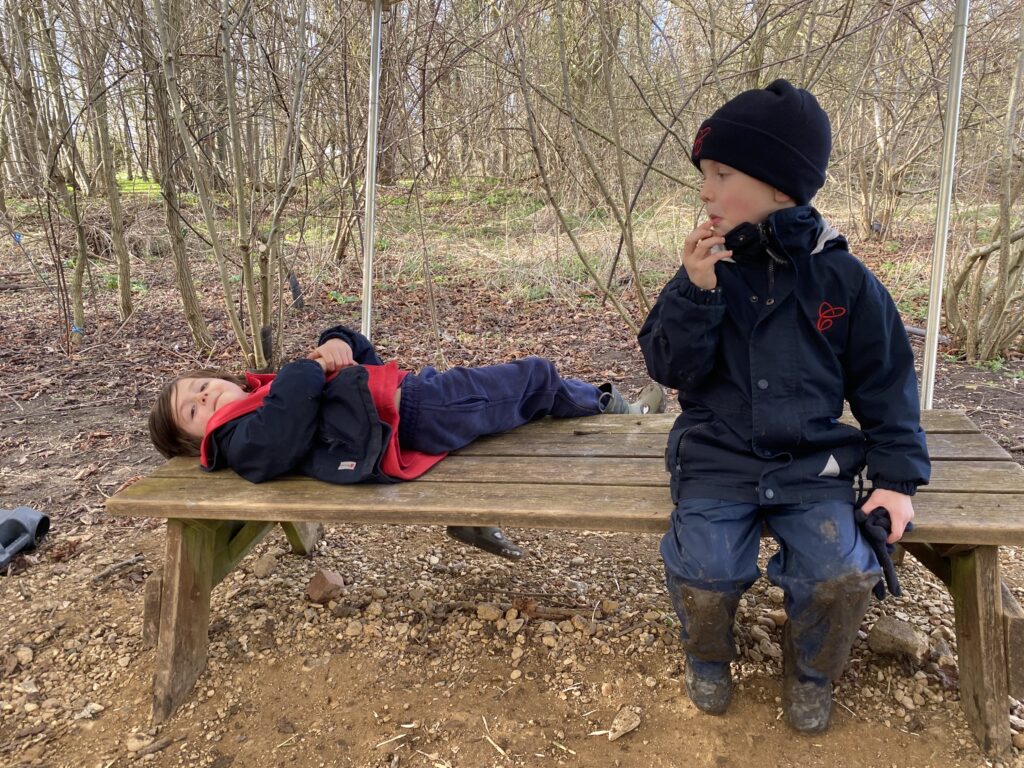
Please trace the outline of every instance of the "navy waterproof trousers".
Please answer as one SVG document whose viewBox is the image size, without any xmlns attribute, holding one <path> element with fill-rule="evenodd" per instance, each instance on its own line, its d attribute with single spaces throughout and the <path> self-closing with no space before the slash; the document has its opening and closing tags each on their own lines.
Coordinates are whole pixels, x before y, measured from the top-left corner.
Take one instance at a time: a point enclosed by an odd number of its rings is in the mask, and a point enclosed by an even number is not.
<svg viewBox="0 0 1024 768">
<path fill-rule="evenodd" d="M 714 676 L 735 657 L 733 621 L 740 597 L 760 574 L 757 561 L 763 524 L 780 544 L 780 551 L 769 560 L 768 579 L 784 590 L 788 620 L 783 643 L 788 674 L 796 674 L 801 681 L 823 684 L 840 676 L 868 603 L 870 591 L 881 575 L 877 559 L 855 523 L 852 503 L 832 501 L 762 507 L 755 504 L 709 499 L 681 499 L 672 516 L 671 526 L 661 543 L 661 554 L 665 565 L 668 588 L 682 627 L 681 635 L 688 660 L 700 672 Z"/>
<path fill-rule="evenodd" d="M 416 374 L 410 374 L 403 379 L 400 409 L 399 440 L 402 447 L 431 454 L 444 453 L 462 448 L 477 438 L 510 430 L 544 416 L 563 418 L 595 415 L 602 412 L 599 388 L 577 379 L 562 378 L 551 361 L 537 357 L 528 357 L 504 364 L 469 368 L 457 367 L 441 373 L 428 366 Z"/>
</svg>

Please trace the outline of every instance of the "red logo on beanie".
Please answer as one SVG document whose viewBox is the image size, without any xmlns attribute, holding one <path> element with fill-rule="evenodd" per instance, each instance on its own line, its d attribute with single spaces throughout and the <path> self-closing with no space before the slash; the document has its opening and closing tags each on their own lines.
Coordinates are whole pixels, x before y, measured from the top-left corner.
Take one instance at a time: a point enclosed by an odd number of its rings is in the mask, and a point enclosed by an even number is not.
<svg viewBox="0 0 1024 768">
<path fill-rule="evenodd" d="M 701 151 L 704 139 L 709 135 L 712 127 L 708 126 L 699 130 L 699 131 L 694 141 L 692 153 L 694 157 L 698 157 Z"/>
<path fill-rule="evenodd" d="M 833 326 L 833 320 L 837 319 L 845 315 L 847 311 L 844 307 L 835 307 L 827 302 L 822 302 L 819 307 L 819 311 L 816 325 L 818 332 L 823 332 L 829 329 Z"/>
</svg>

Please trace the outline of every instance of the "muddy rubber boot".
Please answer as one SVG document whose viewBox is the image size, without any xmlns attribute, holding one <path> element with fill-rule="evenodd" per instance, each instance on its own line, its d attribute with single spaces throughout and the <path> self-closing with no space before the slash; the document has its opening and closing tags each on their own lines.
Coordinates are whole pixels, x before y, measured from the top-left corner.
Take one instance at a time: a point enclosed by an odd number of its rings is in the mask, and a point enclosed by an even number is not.
<svg viewBox="0 0 1024 768">
<path fill-rule="evenodd" d="M 730 665 L 726 663 L 721 665 L 705 663 L 692 659 L 688 655 L 684 676 L 685 688 L 692 703 L 705 714 L 720 715 L 726 711 L 730 702 L 733 688 Z M 714 667 L 720 667 L 717 671 Z"/>
<path fill-rule="evenodd" d="M 793 635 L 793 620 L 787 621 L 783 629 L 783 707 L 790 725 L 794 730 L 805 733 L 819 733 L 828 729 L 832 708 L 832 681 L 839 678 L 867 606 L 874 575 L 854 574 L 847 578 L 821 584 L 816 595 L 817 609 L 814 613 L 817 623 L 825 623 L 825 631 L 818 639 L 818 650 L 805 648 L 801 665 L 797 663 L 797 645 Z M 805 677 L 800 671 L 813 673 L 813 677 Z"/>
<path fill-rule="evenodd" d="M 804 733 L 819 733 L 825 731 L 829 726 L 832 707 L 832 684 L 830 680 L 823 684 L 810 681 L 801 683 L 793 674 L 787 674 L 784 680 L 783 703 L 789 725 L 796 731 Z"/>
<path fill-rule="evenodd" d="M 609 383 L 600 384 L 598 388 L 602 394 L 599 400 L 604 414 L 621 414 L 642 415 L 652 413 L 664 413 L 666 405 L 666 400 L 663 388 L 656 383 L 652 382 L 643 388 L 636 402 L 629 404 L 615 386 Z"/>
</svg>

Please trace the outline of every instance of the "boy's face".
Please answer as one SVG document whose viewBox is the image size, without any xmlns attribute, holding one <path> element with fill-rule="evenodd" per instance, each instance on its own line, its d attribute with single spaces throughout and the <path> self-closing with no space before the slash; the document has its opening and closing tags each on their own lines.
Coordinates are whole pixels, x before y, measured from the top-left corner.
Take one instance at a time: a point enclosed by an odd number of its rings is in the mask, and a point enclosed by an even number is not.
<svg viewBox="0 0 1024 768">
<path fill-rule="evenodd" d="M 700 194 L 716 235 L 724 235 L 745 221 L 756 225 L 777 210 L 795 205 L 793 199 L 771 186 L 727 165 L 708 159 L 700 159 L 700 167 L 704 178 Z"/>
<path fill-rule="evenodd" d="M 175 425 L 184 433 L 199 439 L 203 438 L 208 421 L 216 411 L 232 402 L 246 398 L 248 393 L 235 383 L 220 378 L 182 378 L 175 383 L 172 389 L 171 401 Z"/>
</svg>

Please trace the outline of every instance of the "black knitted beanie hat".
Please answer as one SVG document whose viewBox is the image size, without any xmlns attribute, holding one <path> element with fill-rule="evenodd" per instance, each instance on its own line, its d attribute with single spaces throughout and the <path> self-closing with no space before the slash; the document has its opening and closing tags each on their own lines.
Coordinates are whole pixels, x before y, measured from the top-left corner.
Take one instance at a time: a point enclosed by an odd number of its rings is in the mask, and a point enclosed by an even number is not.
<svg viewBox="0 0 1024 768">
<path fill-rule="evenodd" d="M 795 88 L 785 79 L 778 79 L 765 88 L 744 91 L 724 104 L 702 123 L 694 141 L 691 160 L 700 170 L 700 159 L 707 159 L 723 163 L 764 182 L 789 195 L 799 204 L 807 204 L 823 185 L 832 145 L 831 126 L 827 115 L 809 91 Z"/>
</svg>

